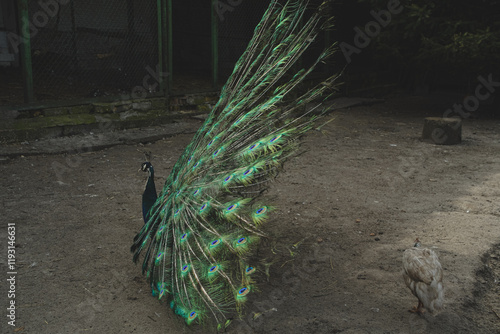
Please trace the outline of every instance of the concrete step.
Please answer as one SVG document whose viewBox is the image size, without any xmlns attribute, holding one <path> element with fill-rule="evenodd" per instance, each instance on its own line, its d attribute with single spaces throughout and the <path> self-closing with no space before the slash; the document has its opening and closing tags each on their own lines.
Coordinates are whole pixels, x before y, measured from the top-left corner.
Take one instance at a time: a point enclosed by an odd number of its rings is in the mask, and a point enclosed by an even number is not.
<svg viewBox="0 0 500 334">
<path fill-rule="evenodd" d="M 37 109 L 11 110 L 0 113 L 0 143 L 10 143 L 55 138 L 64 136 L 83 135 L 91 132 L 100 133 L 118 130 L 145 127 L 168 123 L 191 116 L 206 113 L 216 104 L 218 97 L 217 91 L 212 93 L 194 94 L 173 97 L 169 99 L 163 98 L 156 98 L 136 100 L 123 100 L 105 103 L 95 103 L 80 105 Z"/>
</svg>

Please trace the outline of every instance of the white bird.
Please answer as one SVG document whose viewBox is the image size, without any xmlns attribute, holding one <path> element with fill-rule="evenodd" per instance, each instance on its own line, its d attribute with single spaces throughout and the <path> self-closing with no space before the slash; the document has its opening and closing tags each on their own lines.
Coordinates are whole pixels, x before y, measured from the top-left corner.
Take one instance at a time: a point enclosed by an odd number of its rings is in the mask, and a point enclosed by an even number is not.
<svg viewBox="0 0 500 334">
<path fill-rule="evenodd" d="M 418 305 L 409 311 L 413 312 L 424 313 L 424 308 L 432 313 L 443 308 L 444 301 L 443 272 L 442 267 L 435 252 L 427 248 L 420 248 L 420 240 L 417 238 L 413 247 L 406 250 L 403 255 L 403 264 L 404 270 L 403 275 L 405 283 L 412 292 L 418 299 Z"/>
</svg>

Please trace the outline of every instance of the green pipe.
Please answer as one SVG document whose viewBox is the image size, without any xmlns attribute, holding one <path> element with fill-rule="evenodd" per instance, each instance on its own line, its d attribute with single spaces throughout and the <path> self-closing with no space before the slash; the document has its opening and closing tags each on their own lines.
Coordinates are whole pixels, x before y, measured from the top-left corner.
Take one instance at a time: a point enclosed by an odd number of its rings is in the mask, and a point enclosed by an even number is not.
<svg viewBox="0 0 500 334">
<path fill-rule="evenodd" d="M 219 61 L 218 44 L 218 17 L 216 12 L 218 3 L 218 0 L 212 0 L 211 5 L 211 38 L 212 46 L 211 44 L 212 58 L 212 74 L 213 86 L 216 87 L 218 80 L 219 70 L 218 65 Z"/>
<path fill-rule="evenodd" d="M 34 101 L 33 74 L 32 68 L 31 49 L 30 30 L 29 26 L 28 7 L 28 0 L 18 0 L 18 15 L 19 31 L 21 36 L 23 40 L 20 46 L 20 58 L 22 69 L 24 92 L 24 103 L 30 103 Z"/>
<path fill-rule="evenodd" d="M 78 65 L 77 46 L 77 31 L 76 20 L 75 11 L 74 0 L 71 0 L 70 5 L 71 22 L 72 26 L 70 27 L 72 28 L 71 33 L 71 48 L 72 60 L 75 73 L 78 69 Z"/>
<path fill-rule="evenodd" d="M 158 38 L 157 36 L 158 46 L 158 63 L 159 73 L 163 73 L 164 71 L 163 52 L 163 17 L 162 15 L 163 11 L 162 0 L 157 0 L 157 30 Z M 163 78 L 159 78 L 159 84 L 160 86 L 159 91 L 161 92 L 165 92 L 165 85 L 164 80 L 161 79 Z"/>
<path fill-rule="evenodd" d="M 170 93 L 172 88 L 173 72 L 173 23 L 172 16 L 173 18 L 172 7 L 172 0 L 167 0 L 167 8 L 164 9 L 164 15 L 167 19 L 167 26 L 165 29 L 167 32 L 167 59 L 168 83 L 168 93 Z"/>
<path fill-rule="evenodd" d="M 138 51 L 134 50 L 135 46 L 133 42 L 135 41 L 135 21 L 134 0 L 127 0 L 127 30 L 126 37 L 127 35 L 126 42 L 127 54 L 132 55 Z M 133 63 L 132 57 L 127 58 L 127 67 L 131 68 L 138 65 Z"/>
</svg>

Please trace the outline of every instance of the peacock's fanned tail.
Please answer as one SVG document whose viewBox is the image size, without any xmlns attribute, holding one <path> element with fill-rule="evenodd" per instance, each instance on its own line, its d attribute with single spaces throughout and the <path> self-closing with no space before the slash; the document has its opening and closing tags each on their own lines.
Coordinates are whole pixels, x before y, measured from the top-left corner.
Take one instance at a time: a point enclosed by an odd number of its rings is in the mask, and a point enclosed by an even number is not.
<svg viewBox="0 0 500 334">
<path fill-rule="evenodd" d="M 315 118 L 328 108 L 319 105 L 306 111 L 306 104 L 328 98 L 332 93 L 337 76 L 333 76 L 315 87 L 293 99 L 286 99 L 319 63 L 324 61 L 333 54 L 334 45 L 323 51 L 312 66 L 293 72 L 296 62 L 317 36 L 318 32 L 332 26 L 326 1 L 306 19 L 304 15 L 309 1 L 288 1 L 283 5 L 273 0 L 256 29 L 253 37 L 223 89 L 219 100 L 174 167 L 157 199 L 148 214 L 149 219 L 135 238 L 132 248 L 135 262 L 143 250 L 145 254 L 142 268 L 149 278 L 154 295 L 160 299 L 169 298 L 170 306 L 189 323 L 195 320 L 201 322 L 213 318 L 217 324 L 222 325 L 240 312 L 242 303 L 255 288 L 252 277 L 256 270 L 250 259 L 251 251 L 264 233 L 260 228 L 274 208 L 257 200 L 266 183 L 275 177 L 284 161 L 297 147 L 297 138 L 310 129 Z"/>
</svg>

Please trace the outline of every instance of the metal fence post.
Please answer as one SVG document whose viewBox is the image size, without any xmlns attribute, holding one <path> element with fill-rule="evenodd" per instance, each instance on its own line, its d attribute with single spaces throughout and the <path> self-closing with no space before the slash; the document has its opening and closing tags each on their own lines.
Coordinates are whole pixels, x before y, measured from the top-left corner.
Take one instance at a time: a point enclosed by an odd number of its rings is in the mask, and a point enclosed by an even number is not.
<svg viewBox="0 0 500 334">
<path fill-rule="evenodd" d="M 167 78 L 160 81 L 160 92 L 164 94 L 165 97 L 170 94 L 172 85 L 172 58 L 173 54 L 172 49 L 172 0 L 157 0 L 158 30 L 158 51 L 159 71 L 163 73 L 166 67 L 168 74 Z"/>
<path fill-rule="evenodd" d="M 20 61 L 22 65 L 22 71 L 24 91 L 24 102 L 29 103 L 34 102 L 33 75 L 32 69 L 31 48 L 30 29 L 29 25 L 28 8 L 28 0 L 20 0 L 17 2 L 18 6 L 18 15 L 19 31 L 22 38 L 22 42 L 20 45 Z"/>
<path fill-rule="evenodd" d="M 219 71 L 218 65 L 219 61 L 218 38 L 218 25 L 217 10 L 218 0 L 212 0 L 211 7 L 211 40 L 212 44 L 211 48 L 212 54 L 212 78 L 214 88 L 217 84 Z"/>
<path fill-rule="evenodd" d="M 167 0 L 167 8 L 165 8 L 164 15 L 167 21 L 167 24 L 165 29 L 167 34 L 167 57 L 166 61 L 168 73 L 168 93 L 170 93 L 172 88 L 173 72 L 173 34 L 172 19 L 173 15 L 172 10 L 172 0 Z"/>
</svg>

